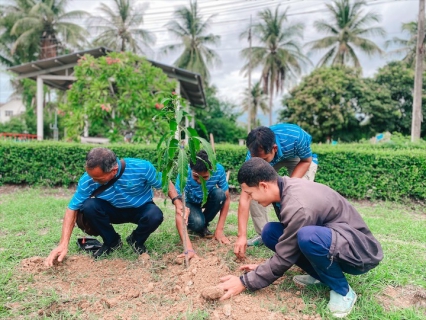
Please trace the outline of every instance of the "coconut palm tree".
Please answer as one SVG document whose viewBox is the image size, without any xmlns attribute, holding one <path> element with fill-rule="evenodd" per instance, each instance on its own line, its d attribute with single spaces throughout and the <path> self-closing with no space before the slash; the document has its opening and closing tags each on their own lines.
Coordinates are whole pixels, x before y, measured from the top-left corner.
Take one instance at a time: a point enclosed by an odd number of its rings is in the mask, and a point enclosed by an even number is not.
<svg viewBox="0 0 426 320">
<path fill-rule="evenodd" d="M 257 127 L 257 115 L 259 111 L 265 114 L 269 111 L 267 100 L 267 96 L 264 92 L 261 86 L 260 81 L 257 81 L 252 87 L 250 91 L 248 87 L 244 93 L 244 98 L 242 102 L 243 110 L 244 112 L 248 112 L 251 108 L 249 116 L 251 126 L 249 127 L 253 128 Z"/>
<path fill-rule="evenodd" d="M 207 45 L 218 46 L 220 41 L 220 36 L 215 35 L 207 32 L 212 22 L 213 15 L 204 20 L 199 11 L 197 1 L 191 2 L 189 7 L 180 7 L 174 11 L 174 17 L 176 19 L 169 22 L 165 25 L 170 33 L 180 40 L 181 42 L 163 47 L 161 51 L 166 54 L 170 52 L 183 49 L 180 55 L 174 63 L 175 66 L 198 73 L 202 76 L 203 81 L 208 82 L 210 75 L 208 67 L 213 67 L 221 63 L 219 55 Z"/>
<path fill-rule="evenodd" d="M 71 19 L 81 19 L 90 15 L 86 12 L 81 10 L 66 12 L 65 9 L 70 0 L 15 0 L 14 3 L 5 7 L 5 15 L 9 15 L 16 19 L 10 31 L 10 35 L 17 37 L 11 49 L 13 55 L 20 47 L 23 50 L 31 47 L 38 46 L 39 58 L 43 59 L 56 56 L 58 53 L 58 49 L 68 46 L 72 48 L 78 48 L 86 42 L 87 31 L 82 26 L 70 22 Z"/>
<path fill-rule="evenodd" d="M 16 48 L 12 54 L 12 48 L 18 37 L 10 33 L 16 21 L 28 15 L 29 11 L 30 11 L 32 2 L 25 0 L 16 0 L 15 2 L 8 5 L 0 6 L 0 63 L 8 67 L 31 61 L 35 59 L 35 55 L 39 52 L 39 41 L 33 41 L 25 46 L 21 46 Z"/>
<path fill-rule="evenodd" d="M 329 19 L 318 20 L 314 22 L 314 26 L 318 32 L 329 34 L 325 37 L 311 42 L 307 44 L 313 52 L 317 51 L 328 50 L 324 56 L 320 59 L 318 65 L 348 65 L 352 64 L 357 68 L 362 68 L 355 50 L 356 49 L 370 56 L 374 54 L 382 54 L 382 50 L 378 47 L 376 43 L 366 38 L 369 36 L 385 36 L 385 31 L 382 27 L 376 26 L 371 26 L 373 23 L 380 22 L 380 16 L 372 12 L 364 13 L 363 8 L 367 2 L 363 0 L 356 0 L 353 2 L 349 0 L 335 0 L 330 4 L 326 4 L 327 9 L 331 15 Z"/>
<path fill-rule="evenodd" d="M 146 5 L 137 5 L 135 0 L 114 0 L 114 4 L 112 8 L 103 3 L 97 8 L 103 15 L 90 18 L 90 28 L 98 34 L 93 43 L 96 45 L 101 45 L 117 51 L 129 51 L 146 55 L 152 53 L 151 45 L 154 45 L 156 38 L 152 33 L 142 28 L 144 13 L 146 9 Z"/>
<path fill-rule="evenodd" d="M 287 10 L 281 13 L 278 5 L 274 12 L 269 9 L 265 9 L 257 14 L 261 21 L 252 26 L 252 38 L 260 44 L 257 46 L 253 46 L 250 54 L 250 48 L 246 48 L 241 51 L 241 55 L 249 61 L 251 54 L 251 68 L 262 67 L 261 79 L 264 92 L 269 95 L 269 124 L 272 125 L 273 101 L 275 93 L 281 92 L 284 88 L 285 83 L 289 83 L 297 77 L 301 72 L 304 65 L 309 62 L 308 58 L 303 54 L 298 39 L 303 37 L 304 24 L 295 24 L 291 25 L 287 24 Z M 247 38 L 248 30 L 240 34 L 240 38 Z M 249 62 L 243 68 L 243 70 L 248 70 Z"/>
<path fill-rule="evenodd" d="M 417 45 L 417 33 L 418 25 L 417 21 L 411 21 L 413 22 L 403 23 L 401 27 L 401 31 L 408 33 L 409 37 L 408 39 L 404 39 L 396 37 L 394 37 L 390 40 L 386 41 L 386 46 L 387 48 L 392 45 L 396 45 L 402 47 L 388 53 L 395 54 L 404 54 L 403 62 L 404 60 L 409 66 L 414 68 L 415 64 L 416 51 Z M 425 43 L 426 37 L 423 42 Z"/>
</svg>

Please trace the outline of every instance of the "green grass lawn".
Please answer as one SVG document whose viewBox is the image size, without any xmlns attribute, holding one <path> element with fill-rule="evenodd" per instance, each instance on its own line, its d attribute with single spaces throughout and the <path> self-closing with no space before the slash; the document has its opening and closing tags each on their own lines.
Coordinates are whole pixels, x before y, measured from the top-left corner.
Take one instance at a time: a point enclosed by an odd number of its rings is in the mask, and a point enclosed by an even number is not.
<svg viewBox="0 0 426 320">
<path fill-rule="evenodd" d="M 387 286 L 405 286 L 410 285 L 426 288 L 426 217 L 425 208 L 411 204 L 407 205 L 384 202 L 370 203 L 354 203 L 363 216 L 373 233 L 379 240 L 383 246 L 385 257 L 381 265 L 363 276 L 349 276 L 349 282 L 360 298 L 348 319 L 426 319 L 425 309 L 410 308 L 388 311 L 379 303 L 378 297 Z M 31 277 L 24 280 L 15 277 L 17 271 L 16 267 L 22 259 L 35 256 L 46 257 L 59 241 L 63 215 L 72 193 L 64 190 L 36 188 L 32 189 L 24 189 L 8 194 L 0 194 L 0 318 L 12 318 L 7 303 L 18 302 L 28 307 L 21 311 L 22 318 L 31 318 L 30 314 L 48 303 L 48 301 L 35 301 L 31 299 L 32 292 L 18 290 L 21 281 L 31 281 Z M 147 241 L 147 246 L 153 260 L 161 264 L 161 259 L 164 254 L 175 251 L 181 244 L 175 228 L 173 208 L 168 200 L 166 204 L 161 201 L 156 201 L 165 213 L 165 221 L 160 227 Z M 315 311 L 325 319 L 329 316 L 326 308 L 328 288 L 321 287 L 310 290 L 303 290 L 302 295 L 307 305 L 314 306 Z M 237 235 L 237 202 L 232 202 L 225 231 L 226 235 Z M 248 255 L 260 258 L 268 258 L 272 254 L 265 246 L 248 250 Z M 137 259 L 129 247 L 114 253 L 115 257 L 131 260 Z M 83 234 L 76 228 L 73 233 L 68 255 L 77 254 L 76 237 Z M 130 233 L 133 227 L 130 223 L 117 226 L 117 231 L 124 237 Z M 288 280 L 277 286 L 279 290 L 294 290 L 293 284 Z M 233 258 L 232 247 L 228 254 L 229 267 L 232 269 L 238 266 Z M 249 237 L 255 234 L 250 220 L 249 229 Z M 197 249 L 202 256 L 203 252 L 202 247 Z M 275 219 L 271 211 L 271 220 Z M 55 297 L 46 297 L 47 300 Z"/>
</svg>

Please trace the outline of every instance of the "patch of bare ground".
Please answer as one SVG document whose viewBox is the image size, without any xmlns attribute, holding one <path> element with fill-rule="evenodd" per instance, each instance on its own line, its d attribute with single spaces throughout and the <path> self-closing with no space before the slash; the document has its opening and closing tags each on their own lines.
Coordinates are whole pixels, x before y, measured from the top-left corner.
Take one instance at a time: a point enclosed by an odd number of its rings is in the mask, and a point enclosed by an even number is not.
<svg viewBox="0 0 426 320">
<path fill-rule="evenodd" d="M 420 287 L 410 285 L 401 287 L 403 286 L 398 287 L 388 286 L 384 289 L 382 293 L 378 298 L 379 302 L 383 305 L 386 310 L 391 310 L 407 308 L 414 307 L 423 309 L 425 315 L 426 317 L 426 290 Z"/>
<path fill-rule="evenodd" d="M 240 271 L 231 271 L 228 265 L 226 255 L 230 249 L 213 241 L 208 241 L 206 253 L 202 257 L 192 259 L 188 269 L 176 261 L 177 252 L 163 256 L 161 260 L 153 261 L 147 254 L 141 255 L 137 261 L 129 261 L 117 259 L 106 259 L 95 261 L 87 255 L 70 256 L 61 264 L 49 269 L 44 266 L 42 257 L 33 257 L 22 261 L 19 270 L 22 277 L 32 275 L 33 282 L 24 284 L 19 290 L 34 289 L 41 298 L 53 290 L 59 298 L 45 308 L 38 311 L 33 317 L 51 317 L 61 313 L 78 314 L 83 319 L 92 317 L 106 319 L 174 319 L 199 312 L 207 313 L 209 319 L 242 319 L 246 320 L 269 319 L 307 319 L 314 320 L 321 319 L 318 314 L 310 315 L 302 313 L 307 307 L 300 296 L 300 292 L 293 290 L 278 290 L 277 283 L 254 294 L 245 293 L 222 302 L 216 300 L 220 294 L 214 288 L 220 281 L 220 277 L 230 274 L 239 275 Z M 245 263 L 260 263 L 257 261 L 248 259 Z M 20 306 L 8 306 L 13 309 Z"/>
</svg>

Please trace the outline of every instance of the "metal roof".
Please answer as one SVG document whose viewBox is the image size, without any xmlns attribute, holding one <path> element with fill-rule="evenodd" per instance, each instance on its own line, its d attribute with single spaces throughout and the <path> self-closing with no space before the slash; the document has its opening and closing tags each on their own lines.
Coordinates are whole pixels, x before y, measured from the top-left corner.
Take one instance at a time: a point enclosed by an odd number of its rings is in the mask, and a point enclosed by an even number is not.
<svg viewBox="0 0 426 320">
<path fill-rule="evenodd" d="M 74 68 L 77 64 L 79 59 L 86 54 L 92 55 L 95 58 L 103 56 L 113 51 L 103 47 L 92 49 L 32 62 L 8 68 L 8 70 L 18 74 L 17 79 L 28 78 L 36 80 L 38 76 L 43 76 L 43 82 L 48 86 L 65 91 L 71 83 L 77 79 L 73 77 Z M 204 108 L 206 106 L 206 102 L 201 77 L 200 75 L 186 70 L 167 65 L 147 59 L 152 65 L 159 68 L 170 78 L 178 80 L 180 84 L 180 93 L 182 97 L 189 101 L 192 106 Z"/>
</svg>

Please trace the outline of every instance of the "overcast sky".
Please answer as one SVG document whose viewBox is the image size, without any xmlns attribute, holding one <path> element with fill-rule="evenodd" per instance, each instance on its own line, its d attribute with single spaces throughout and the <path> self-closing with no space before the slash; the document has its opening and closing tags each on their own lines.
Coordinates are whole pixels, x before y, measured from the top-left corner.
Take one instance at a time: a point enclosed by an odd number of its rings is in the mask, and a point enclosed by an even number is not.
<svg viewBox="0 0 426 320">
<path fill-rule="evenodd" d="M 289 23 L 304 23 L 305 27 L 303 43 L 324 37 L 313 28 L 313 21 L 320 19 L 327 19 L 327 14 L 323 11 L 328 0 L 199 0 L 198 4 L 202 15 L 205 19 L 214 13 L 213 23 L 210 31 L 214 34 L 221 36 L 221 42 L 219 47 L 215 48 L 222 60 L 222 65 L 211 70 L 211 81 L 219 90 L 220 97 L 240 105 L 243 93 L 248 84 L 248 80 L 240 72 L 244 62 L 240 56 L 240 50 L 248 46 L 247 41 L 240 41 L 238 35 L 248 27 L 251 15 L 253 23 L 258 22 L 257 12 L 266 8 L 274 9 L 278 4 L 283 11 L 288 7 Z M 408 38 L 407 34 L 401 33 L 401 24 L 412 21 L 417 20 L 418 8 L 418 0 L 367 0 L 368 5 L 365 11 L 374 11 L 382 16 L 380 24 L 387 32 L 387 39 L 372 38 L 377 44 L 383 48 L 385 40 L 393 37 Z M 148 7 L 145 12 L 144 28 L 153 32 L 157 38 L 157 42 L 153 51 L 165 45 L 175 43 L 176 39 L 170 37 L 164 25 L 172 19 L 173 11 L 179 6 L 188 5 L 189 1 L 173 0 L 157 0 L 153 1 L 137 1 L 138 4 L 146 3 Z M 400 57 L 390 56 L 382 57 L 378 56 L 370 57 L 359 54 L 364 76 L 372 76 L 378 69 L 389 61 Z M 85 10 L 96 16 L 96 9 L 101 2 L 112 6 L 113 0 L 70 0 L 69 10 Z M 11 92 L 8 76 L 3 71 L 0 76 L 0 102 L 6 102 Z M 150 58 L 171 65 L 176 59 L 176 55 L 163 56 L 155 53 Z M 258 80 L 260 76 L 260 70 L 254 70 L 252 76 L 253 82 Z M 310 57 L 315 66 L 322 54 L 317 54 Z M 267 116 L 261 116 L 262 123 L 267 125 Z M 275 104 L 276 108 L 280 105 L 280 97 L 276 98 Z M 11 1 L 0 0 L 0 4 L 7 4 Z M 313 67 L 305 69 L 305 74 L 309 73 Z M 85 21 L 74 21 L 84 26 Z M 239 120 L 244 121 L 244 116 Z"/>
</svg>

